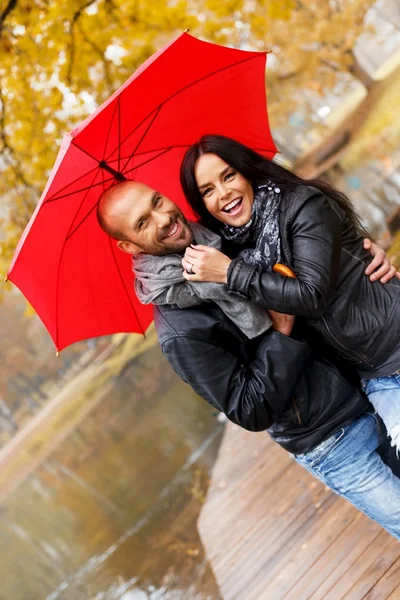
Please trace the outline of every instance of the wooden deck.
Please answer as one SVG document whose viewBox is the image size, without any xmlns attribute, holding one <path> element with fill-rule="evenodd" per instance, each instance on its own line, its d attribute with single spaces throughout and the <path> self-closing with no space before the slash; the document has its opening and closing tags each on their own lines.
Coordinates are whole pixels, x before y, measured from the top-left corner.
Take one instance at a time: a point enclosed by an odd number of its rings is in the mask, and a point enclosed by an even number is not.
<svg viewBox="0 0 400 600">
<path fill-rule="evenodd" d="M 400 600 L 400 544 L 373 522 L 308 474 L 265 434 L 249 433 L 232 424 L 228 424 L 213 473 L 208 495 L 198 523 L 201 538 L 224 600 Z"/>
</svg>

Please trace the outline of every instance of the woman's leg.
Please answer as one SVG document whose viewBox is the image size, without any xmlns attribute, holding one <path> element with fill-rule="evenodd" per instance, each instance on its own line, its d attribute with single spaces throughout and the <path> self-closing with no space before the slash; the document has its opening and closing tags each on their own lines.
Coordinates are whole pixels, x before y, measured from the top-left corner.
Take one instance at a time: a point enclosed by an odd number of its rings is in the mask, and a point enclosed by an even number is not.
<svg viewBox="0 0 400 600">
<path fill-rule="evenodd" d="M 383 461 L 378 452 L 385 431 L 381 431 L 379 419 L 371 413 L 366 413 L 347 426 L 341 429 L 310 452 L 294 456 L 295 460 L 328 486 L 335 492 L 346 499 L 388 531 L 392 535 L 400 540 L 400 480 Z"/>
<path fill-rule="evenodd" d="M 376 378 L 366 380 L 362 380 L 363 388 L 374 408 L 385 424 L 388 434 L 391 439 L 391 445 L 395 447 L 398 453 L 400 450 L 400 375 L 392 375 L 392 376 Z"/>
</svg>

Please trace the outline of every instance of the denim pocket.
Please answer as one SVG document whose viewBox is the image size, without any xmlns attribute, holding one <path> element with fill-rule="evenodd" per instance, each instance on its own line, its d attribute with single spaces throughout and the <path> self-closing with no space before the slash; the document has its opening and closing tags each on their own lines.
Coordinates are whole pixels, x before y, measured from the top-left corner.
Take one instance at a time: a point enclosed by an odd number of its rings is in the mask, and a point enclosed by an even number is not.
<svg viewBox="0 0 400 600">
<path fill-rule="evenodd" d="M 304 463 L 309 464 L 313 468 L 321 463 L 325 460 L 342 438 L 345 432 L 345 428 L 340 428 L 331 436 L 322 442 L 314 449 L 304 454 L 296 455 L 296 459 Z"/>
</svg>

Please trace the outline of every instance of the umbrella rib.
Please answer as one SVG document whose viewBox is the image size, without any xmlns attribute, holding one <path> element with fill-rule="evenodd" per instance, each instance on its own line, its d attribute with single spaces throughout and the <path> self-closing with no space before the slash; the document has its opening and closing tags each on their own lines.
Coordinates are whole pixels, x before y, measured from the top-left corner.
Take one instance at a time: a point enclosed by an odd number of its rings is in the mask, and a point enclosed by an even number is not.
<svg viewBox="0 0 400 600">
<path fill-rule="evenodd" d="M 155 152 L 159 152 L 164 150 L 168 150 L 178 148 L 187 148 L 191 146 L 191 144 L 173 144 L 175 145 L 163 146 L 165 147 L 154 148 L 136 153 L 136 157 L 145 155 L 146 154 L 150 154 Z M 125 160 L 127 158 L 125 157 L 121 157 L 121 160 Z"/>
<path fill-rule="evenodd" d="M 147 337 L 139 319 L 131 297 L 126 286 L 126 284 L 121 272 L 118 262 L 115 255 L 114 246 L 110 237 L 109 238 L 109 245 L 115 265 L 121 282 L 124 289 L 130 305 L 144 337 Z"/>
<path fill-rule="evenodd" d="M 93 207 L 89 210 L 89 211 L 81 220 L 72 231 L 68 232 L 68 234 L 66 237 L 66 242 L 70 240 L 73 235 L 81 226 L 87 219 L 93 211 L 97 206 L 98 202 L 98 200 L 97 200 Z"/>
<path fill-rule="evenodd" d="M 112 124 L 116 113 L 120 105 L 120 95 L 117 99 L 117 103 L 116 101 L 112 114 L 112 117 L 111 117 L 109 126 L 105 141 L 104 150 L 102 160 L 103 162 L 105 159 L 107 145 L 110 135 L 112 127 Z"/>
<path fill-rule="evenodd" d="M 125 162 L 122 168 L 122 170 L 124 170 L 126 166 L 136 153 L 142 142 L 161 111 L 161 105 L 155 112 L 154 116 L 153 116 L 145 130 L 129 157 Z"/>
<path fill-rule="evenodd" d="M 56 336 L 55 334 L 56 340 L 56 346 L 58 350 L 59 334 L 59 321 L 58 317 L 59 313 L 59 290 L 60 272 L 62 259 L 66 245 L 69 235 L 69 231 L 63 243 L 58 264 L 57 274 L 56 295 Z M 75 214 L 74 219 L 78 213 L 82 205 L 85 200 L 86 195 Z M 92 186 L 88 187 L 88 193 L 89 191 Z M 97 173 L 95 173 L 94 178 L 96 177 Z"/>
<path fill-rule="evenodd" d="M 163 150 L 156 155 L 135 166 L 128 170 L 124 171 L 124 175 L 130 173 L 156 159 L 165 154 L 172 149 L 170 147 Z"/>
<path fill-rule="evenodd" d="M 61 188 L 54 194 L 46 199 L 44 203 L 51 202 L 54 200 L 60 199 L 59 198 L 58 194 L 64 190 L 68 188 L 73 184 L 86 177 L 93 171 L 97 170 L 97 166 L 96 166 L 92 168 L 94 169 L 89 170 L 79 177 L 71 182 L 70 182 Z M 72 192 L 75 193 L 77 192 Z M 65 196 L 60 196 L 63 197 Z"/>
<path fill-rule="evenodd" d="M 162 107 L 172 99 L 187 89 L 206 79 L 218 74 L 224 71 L 260 57 L 261 55 L 265 55 L 265 52 L 262 52 L 255 55 L 223 67 L 211 73 L 209 73 L 201 77 L 196 80 L 191 82 L 182 88 L 176 91 L 167 98 L 161 102 L 158 106 L 148 113 L 124 139 L 120 143 L 120 145 L 125 143 L 134 132 L 155 112 L 161 110 Z M 115 151 L 115 147 L 114 149 L 108 156 L 106 160 L 110 158 Z M 120 94 L 124 93 L 125 89 Z"/>
<path fill-rule="evenodd" d="M 116 179 L 113 177 L 108 179 L 104 182 L 99 182 L 74 191 L 68 193 L 60 196 L 44 200 L 46 201 L 42 204 L 45 204 L 57 201 L 76 194 L 80 192 L 84 192 L 100 185 L 102 185 L 102 183 L 106 183 L 114 181 Z"/>
<path fill-rule="evenodd" d="M 121 115 L 120 102 L 118 104 L 118 168 L 118 172 L 120 172 L 120 165 L 121 159 L 119 149 L 120 151 L 121 145 Z M 120 96 L 119 99 L 120 100 Z"/>
<path fill-rule="evenodd" d="M 71 232 L 71 229 L 70 229 L 66 238 L 66 241 L 69 241 L 73 235 L 81 226 L 87 219 L 97 207 L 99 200 L 98 198 L 94 205 L 75 227 Z M 104 180 L 104 173 L 102 169 L 101 173 L 103 177 L 103 181 L 102 181 L 95 185 L 103 185 L 103 189 L 106 182 L 107 183 L 111 180 Z M 85 200 L 83 200 L 76 214 L 78 213 L 84 201 Z"/>
</svg>

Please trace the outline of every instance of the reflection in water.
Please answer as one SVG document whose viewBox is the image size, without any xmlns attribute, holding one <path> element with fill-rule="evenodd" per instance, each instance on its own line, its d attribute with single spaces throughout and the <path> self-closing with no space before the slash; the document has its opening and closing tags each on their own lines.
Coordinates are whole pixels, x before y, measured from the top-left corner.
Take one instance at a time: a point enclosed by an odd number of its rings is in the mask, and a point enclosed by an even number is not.
<svg viewBox="0 0 400 600">
<path fill-rule="evenodd" d="M 154 347 L 136 358 L 126 367 L 113 388 L 57 449 L 2 503 L 0 516 L 1 580 L 0 600 L 63 600 L 220 599 L 218 589 L 206 561 L 196 528 L 196 521 L 207 484 L 209 472 L 217 453 L 221 430 L 208 404 L 196 397 L 189 387 L 183 385 L 167 365 L 158 348 Z"/>
</svg>

